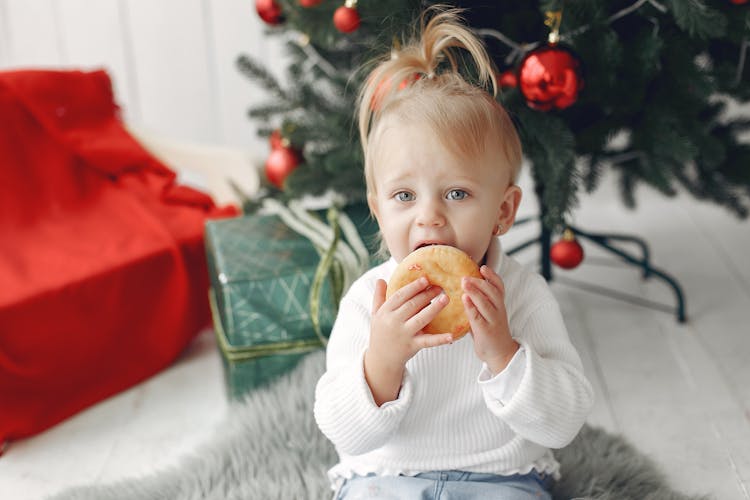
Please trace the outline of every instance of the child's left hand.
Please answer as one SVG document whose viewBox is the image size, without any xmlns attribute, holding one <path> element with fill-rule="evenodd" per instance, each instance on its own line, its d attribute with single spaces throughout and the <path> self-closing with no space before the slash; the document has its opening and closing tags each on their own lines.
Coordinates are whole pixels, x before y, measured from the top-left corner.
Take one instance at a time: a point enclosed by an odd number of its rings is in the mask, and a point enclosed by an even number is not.
<svg viewBox="0 0 750 500">
<path fill-rule="evenodd" d="M 503 281 L 489 266 L 483 265 L 480 270 L 484 280 L 476 278 L 464 277 L 462 281 L 462 285 L 464 292 L 462 299 L 466 313 L 470 323 L 476 353 L 480 360 L 486 363 L 493 375 L 502 371 L 510 361 L 520 346 L 511 336 L 504 300 L 505 291 Z"/>
</svg>

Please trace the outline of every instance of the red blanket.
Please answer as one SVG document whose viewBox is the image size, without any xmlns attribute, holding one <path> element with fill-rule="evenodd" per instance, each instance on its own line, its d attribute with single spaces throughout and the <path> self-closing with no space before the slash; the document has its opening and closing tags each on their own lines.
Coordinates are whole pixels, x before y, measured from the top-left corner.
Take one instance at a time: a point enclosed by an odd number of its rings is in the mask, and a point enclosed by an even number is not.
<svg viewBox="0 0 750 500">
<path fill-rule="evenodd" d="M 206 194 L 175 184 L 175 174 L 140 146 L 123 128 L 113 97 L 110 80 L 106 72 L 48 71 L 0 72 L 0 443 L 39 432 L 89 405 L 149 377 L 172 362 L 198 332 L 209 324 L 208 285 L 203 239 L 205 218 L 237 214 L 233 207 L 218 209 Z"/>
</svg>

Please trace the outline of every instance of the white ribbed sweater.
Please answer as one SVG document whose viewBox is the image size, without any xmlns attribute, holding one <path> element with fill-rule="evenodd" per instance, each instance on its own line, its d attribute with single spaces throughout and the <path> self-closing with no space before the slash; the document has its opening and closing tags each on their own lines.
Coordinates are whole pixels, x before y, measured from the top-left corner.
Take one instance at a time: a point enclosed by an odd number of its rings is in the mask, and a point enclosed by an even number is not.
<svg viewBox="0 0 750 500">
<path fill-rule="evenodd" d="M 363 356 L 368 345 L 371 305 L 377 278 L 388 281 L 396 265 L 393 259 L 370 270 L 353 284 L 342 300 L 327 349 L 326 371 L 317 384 L 314 411 L 318 426 L 336 447 L 341 461 L 328 472 L 334 486 L 354 474 L 411 475 L 426 471 L 455 470 L 501 474 L 527 473 L 532 469 L 557 475 L 559 466 L 549 450 L 567 445 L 581 428 L 593 403 L 591 386 L 584 376 L 580 359 L 568 336 L 557 304 L 543 278 L 523 268 L 517 261 L 502 253 L 497 239 L 489 246 L 487 262 L 503 279 L 506 292 L 505 300 L 512 335 L 524 350 L 520 382 L 509 381 L 507 370 L 486 381 L 479 382 L 480 372 L 486 377 L 486 368 L 474 353 L 471 334 L 452 344 L 423 350 L 408 361 L 398 400 L 376 407 L 364 377 Z M 509 400 L 502 401 L 510 383 L 515 390 Z"/>
</svg>

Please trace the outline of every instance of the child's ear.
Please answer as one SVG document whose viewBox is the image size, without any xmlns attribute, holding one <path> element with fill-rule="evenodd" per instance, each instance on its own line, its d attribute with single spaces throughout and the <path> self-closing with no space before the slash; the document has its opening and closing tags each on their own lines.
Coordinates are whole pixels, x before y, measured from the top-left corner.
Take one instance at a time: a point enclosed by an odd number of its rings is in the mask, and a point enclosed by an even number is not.
<svg viewBox="0 0 750 500">
<path fill-rule="evenodd" d="M 522 192 L 519 186 L 512 184 L 506 188 L 499 211 L 498 222 L 502 228 L 501 233 L 506 232 L 514 223 L 517 211 L 519 207 L 522 196 Z"/>
</svg>

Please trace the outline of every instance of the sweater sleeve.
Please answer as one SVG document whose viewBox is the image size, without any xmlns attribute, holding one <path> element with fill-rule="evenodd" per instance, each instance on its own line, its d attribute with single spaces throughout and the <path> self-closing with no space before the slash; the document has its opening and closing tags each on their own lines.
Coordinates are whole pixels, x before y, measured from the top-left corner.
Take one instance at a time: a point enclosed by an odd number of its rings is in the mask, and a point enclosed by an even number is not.
<svg viewBox="0 0 750 500">
<path fill-rule="evenodd" d="M 526 317 L 519 331 L 512 334 L 524 349 L 526 354 L 525 370 L 517 389 L 510 400 L 504 402 L 493 397 L 488 391 L 484 391 L 485 401 L 489 409 L 506 423 L 519 435 L 533 442 L 549 448 L 563 448 L 574 438 L 584 423 L 593 404 L 593 389 L 583 373 L 580 357 L 568 337 L 558 305 L 550 295 Z"/>
<path fill-rule="evenodd" d="M 406 412 L 412 397 L 412 382 L 407 370 L 405 374 L 398 398 L 379 407 L 375 403 L 364 375 L 363 360 L 369 334 L 370 312 L 361 304 L 348 295 L 342 301 L 328 344 L 326 356 L 326 370 L 316 386 L 314 410 L 315 419 L 320 429 L 339 451 L 351 455 L 359 455 L 380 447 L 393 435 Z"/>
<path fill-rule="evenodd" d="M 497 400 L 503 404 L 507 404 L 515 393 L 523 377 L 526 367 L 526 361 L 525 350 L 522 345 L 517 351 L 503 371 L 493 376 L 488 366 L 483 362 L 482 369 L 478 378 L 478 382 L 483 392 L 486 401 Z"/>
</svg>

